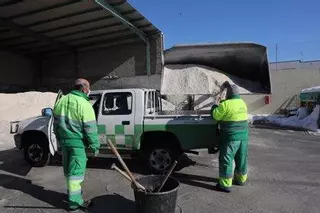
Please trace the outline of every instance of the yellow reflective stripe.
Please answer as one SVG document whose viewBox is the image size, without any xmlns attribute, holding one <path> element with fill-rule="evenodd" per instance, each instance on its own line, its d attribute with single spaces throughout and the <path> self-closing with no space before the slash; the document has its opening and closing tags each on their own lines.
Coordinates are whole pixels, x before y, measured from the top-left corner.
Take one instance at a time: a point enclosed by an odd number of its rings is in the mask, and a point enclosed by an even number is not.
<svg viewBox="0 0 320 213">
<path fill-rule="evenodd" d="M 232 178 L 226 178 L 220 177 L 219 179 L 219 183 L 221 187 L 228 188 L 232 187 Z"/>
<path fill-rule="evenodd" d="M 71 176 L 70 175 L 69 180 L 79 180 L 83 181 L 84 180 L 84 176 Z"/>
<path fill-rule="evenodd" d="M 239 174 L 236 173 L 235 176 L 235 180 L 241 183 L 245 183 L 247 180 L 247 174 L 243 175 Z"/>
<path fill-rule="evenodd" d="M 70 180 L 69 178 L 68 182 L 68 186 L 69 194 L 78 194 L 80 192 L 81 194 L 81 185 L 80 185 L 83 180 Z"/>
</svg>

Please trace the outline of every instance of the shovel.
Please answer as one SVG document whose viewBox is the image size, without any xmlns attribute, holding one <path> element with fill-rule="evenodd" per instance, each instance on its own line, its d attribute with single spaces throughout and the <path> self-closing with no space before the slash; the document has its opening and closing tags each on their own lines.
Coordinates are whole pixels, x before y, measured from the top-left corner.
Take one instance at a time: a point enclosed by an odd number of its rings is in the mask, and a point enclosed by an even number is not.
<svg viewBox="0 0 320 213">
<path fill-rule="evenodd" d="M 167 174 L 163 180 L 159 188 L 156 190 L 155 191 L 159 193 L 160 192 L 162 188 L 165 184 L 167 180 L 173 171 L 177 163 L 177 161 L 174 161 L 174 162 L 169 170 Z"/>
<path fill-rule="evenodd" d="M 130 178 L 133 183 L 134 186 L 138 189 L 139 189 L 138 184 L 137 182 L 128 168 L 121 157 L 117 150 L 114 146 L 112 142 L 108 139 L 107 141 L 109 145 L 111 148 L 111 149 L 118 159 L 121 164 L 124 168 Z"/>
<path fill-rule="evenodd" d="M 130 177 L 124 172 L 120 169 L 114 164 L 112 164 L 111 168 L 115 170 L 128 180 L 132 183 L 132 181 Z M 145 191 L 147 191 L 146 188 L 137 182 L 137 187 L 142 190 Z"/>
</svg>

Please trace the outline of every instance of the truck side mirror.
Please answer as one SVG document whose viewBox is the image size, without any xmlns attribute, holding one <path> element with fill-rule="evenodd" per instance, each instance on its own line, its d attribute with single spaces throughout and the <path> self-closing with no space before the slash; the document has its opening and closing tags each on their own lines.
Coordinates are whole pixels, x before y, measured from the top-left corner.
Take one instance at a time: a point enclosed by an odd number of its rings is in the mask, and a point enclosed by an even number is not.
<svg viewBox="0 0 320 213">
<path fill-rule="evenodd" d="M 53 115 L 53 109 L 51 108 L 43 108 L 41 112 L 42 116 L 49 116 L 49 117 Z"/>
</svg>

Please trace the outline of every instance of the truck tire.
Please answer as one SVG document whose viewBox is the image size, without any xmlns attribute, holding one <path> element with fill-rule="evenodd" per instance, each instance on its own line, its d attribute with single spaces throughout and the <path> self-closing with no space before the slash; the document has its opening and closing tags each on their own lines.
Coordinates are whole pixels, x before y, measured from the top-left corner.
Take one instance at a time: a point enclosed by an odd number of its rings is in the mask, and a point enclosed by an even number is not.
<svg viewBox="0 0 320 213">
<path fill-rule="evenodd" d="M 145 148 L 143 155 L 143 159 L 149 171 L 153 174 L 163 174 L 169 169 L 173 162 L 179 158 L 181 156 L 182 152 L 174 147 L 166 146 L 160 146 L 154 145 L 156 146 L 150 146 Z"/>
<path fill-rule="evenodd" d="M 29 141 L 25 144 L 24 149 L 24 157 L 26 161 L 30 166 L 35 167 L 43 167 L 49 164 L 51 156 L 51 154 L 48 148 L 48 146 L 47 141 L 45 141 L 42 139 L 38 137 L 35 137 L 33 140 L 35 141 Z"/>
</svg>

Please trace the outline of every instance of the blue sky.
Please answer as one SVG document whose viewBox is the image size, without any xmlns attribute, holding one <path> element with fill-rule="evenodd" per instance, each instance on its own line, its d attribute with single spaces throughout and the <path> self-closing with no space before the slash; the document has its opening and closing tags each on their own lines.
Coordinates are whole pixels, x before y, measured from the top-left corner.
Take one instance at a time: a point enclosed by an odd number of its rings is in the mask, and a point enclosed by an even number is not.
<svg viewBox="0 0 320 213">
<path fill-rule="evenodd" d="M 268 46 L 269 61 L 275 61 L 276 50 L 275 45 L 278 44 L 278 60 L 313 60 L 320 59 L 320 0 L 269 0 L 265 1 L 249 0 L 159 0 L 128 0 L 128 2 L 136 8 L 149 20 L 164 33 L 165 48 L 168 48 L 175 44 L 215 42 L 230 42 L 247 41 L 259 43 Z"/>
</svg>

